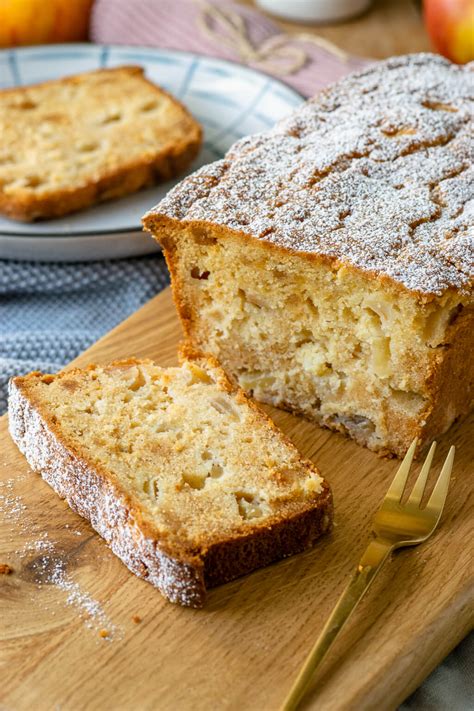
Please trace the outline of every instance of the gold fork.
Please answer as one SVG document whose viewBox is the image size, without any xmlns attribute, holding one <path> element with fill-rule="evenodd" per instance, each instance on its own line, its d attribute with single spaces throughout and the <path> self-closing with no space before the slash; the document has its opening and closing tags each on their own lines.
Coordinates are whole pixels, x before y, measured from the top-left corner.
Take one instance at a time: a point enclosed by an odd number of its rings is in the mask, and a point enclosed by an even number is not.
<svg viewBox="0 0 474 711">
<path fill-rule="evenodd" d="M 434 531 L 440 519 L 446 499 L 453 464 L 455 448 L 451 447 L 430 497 L 425 507 L 420 508 L 436 446 L 435 441 L 431 447 L 412 491 L 406 503 L 401 502 L 417 443 L 416 438 L 408 450 L 389 489 L 380 509 L 375 515 L 372 529 L 375 536 L 364 553 L 356 571 L 341 596 L 305 662 L 282 707 L 282 711 L 292 711 L 297 708 L 314 673 L 360 600 L 366 592 L 389 555 L 394 549 L 405 546 L 416 545 L 426 540 Z"/>
</svg>

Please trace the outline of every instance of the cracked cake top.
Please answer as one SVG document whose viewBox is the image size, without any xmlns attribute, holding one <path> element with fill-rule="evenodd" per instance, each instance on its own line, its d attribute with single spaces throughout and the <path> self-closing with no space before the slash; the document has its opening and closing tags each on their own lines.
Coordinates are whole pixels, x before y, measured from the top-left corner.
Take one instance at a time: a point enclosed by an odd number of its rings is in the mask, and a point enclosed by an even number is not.
<svg viewBox="0 0 474 711">
<path fill-rule="evenodd" d="M 465 292 L 472 286 L 474 230 L 474 174 L 473 159 L 474 65 L 456 66 L 436 55 L 420 54 L 386 60 L 339 82 L 307 102 L 269 131 L 242 139 L 229 150 L 224 159 L 202 168 L 174 188 L 149 215 L 161 214 L 178 220 L 216 223 L 299 253 L 320 254 L 385 277 L 420 294 L 442 295 L 449 288 Z"/>
</svg>

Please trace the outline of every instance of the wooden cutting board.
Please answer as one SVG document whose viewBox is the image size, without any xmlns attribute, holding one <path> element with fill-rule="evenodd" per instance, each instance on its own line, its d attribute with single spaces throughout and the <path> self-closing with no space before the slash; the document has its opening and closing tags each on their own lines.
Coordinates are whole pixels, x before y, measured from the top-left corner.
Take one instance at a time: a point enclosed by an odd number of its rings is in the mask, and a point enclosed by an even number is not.
<svg viewBox="0 0 474 711">
<path fill-rule="evenodd" d="M 340 436 L 268 407 L 275 420 L 307 457 L 312 457 L 333 487 L 336 510 L 335 531 L 312 550 L 211 591 L 207 606 L 199 611 L 177 607 L 165 601 L 151 585 L 134 577 L 81 518 L 72 512 L 28 466 L 8 436 L 6 419 L 2 417 L 0 467 L 0 561 L 13 567 L 12 575 L 0 575 L 1 625 L 0 707 L 4 710 L 123 710 L 236 710 L 276 711 L 369 539 L 370 522 L 397 468 L 397 461 L 384 460 Z M 470 574 L 472 534 L 472 469 L 473 440 L 472 421 L 453 428 L 441 441 L 436 463 L 441 462 L 451 442 L 458 447 L 454 476 L 447 505 L 439 530 L 425 545 L 394 553 L 327 659 L 303 707 L 315 709 L 391 709 L 404 699 L 468 631 L 472 601 Z M 152 357 L 163 365 L 174 364 L 180 330 L 168 289 L 88 350 L 76 362 L 82 364 L 133 355 Z"/>
</svg>

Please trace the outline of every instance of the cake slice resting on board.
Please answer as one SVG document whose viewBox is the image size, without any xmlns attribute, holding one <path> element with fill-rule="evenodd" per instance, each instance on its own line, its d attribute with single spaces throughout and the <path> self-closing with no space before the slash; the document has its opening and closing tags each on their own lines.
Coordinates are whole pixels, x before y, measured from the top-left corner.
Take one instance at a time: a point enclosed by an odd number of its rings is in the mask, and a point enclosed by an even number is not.
<svg viewBox="0 0 474 711">
<path fill-rule="evenodd" d="M 162 368 L 151 361 L 134 359 L 47 375 L 36 372 L 10 381 L 9 418 L 12 437 L 31 465 L 75 511 L 87 518 L 115 552 L 134 573 L 153 583 L 170 601 L 196 607 L 203 606 L 206 589 L 308 548 L 332 525 L 332 501 L 330 489 L 310 460 L 303 459 L 297 450 L 242 390 L 233 385 L 214 358 L 186 352 L 180 367 Z"/>
</svg>

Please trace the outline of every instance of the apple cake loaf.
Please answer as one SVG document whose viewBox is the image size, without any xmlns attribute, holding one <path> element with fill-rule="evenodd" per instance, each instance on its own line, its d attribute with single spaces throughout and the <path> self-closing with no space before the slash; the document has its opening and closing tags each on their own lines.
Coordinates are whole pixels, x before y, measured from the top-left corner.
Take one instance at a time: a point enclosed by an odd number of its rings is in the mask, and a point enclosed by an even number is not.
<svg viewBox="0 0 474 711">
<path fill-rule="evenodd" d="M 313 464 L 304 458 L 255 404 L 230 382 L 215 360 L 188 353 L 181 367 L 162 368 L 150 361 L 130 360 L 52 375 L 34 373 L 11 380 L 9 414 L 11 436 L 32 466 L 75 511 L 86 517 L 132 571 L 155 585 L 171 601 L 199 608 L 204 602 L 206 588 L 220 584 L 311 546 L 320 535 L 330 529 L 332 520 L 332 501 L 330 489 Z"/>
<path fill-rule="evenodd" d="M 174 297 L 188 341 L 212 353 L 244 389 L 260 401 L 288 409 L 350 436 L 370 449 L 402 456 L 416 435 L 421 448 L 470 409 L 472 398 L 474 329 L 472 296 L 474 187 L 473 146 L 474 75 L 471 66 L 455 66 L 437 55 L 419 54 L 386 60 L 325 90 L 271 130 L 238 141 L 221 161 L 211 164 L 184 180 L 144 217 L 144 225 L 162 245 L 171 272 Z"/>
</svg>

